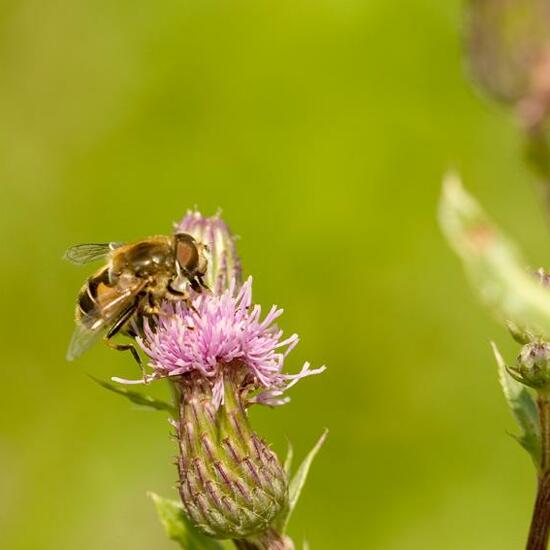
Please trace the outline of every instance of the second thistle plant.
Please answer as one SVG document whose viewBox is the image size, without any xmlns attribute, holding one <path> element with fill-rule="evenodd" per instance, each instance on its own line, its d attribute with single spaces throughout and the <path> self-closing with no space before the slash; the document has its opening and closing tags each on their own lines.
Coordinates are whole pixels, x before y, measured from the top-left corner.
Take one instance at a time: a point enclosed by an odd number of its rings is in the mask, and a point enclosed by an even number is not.
<svg viewBox="0 0 550 550">
<path fill-rule="evenodd" d="M 547 287 L 548 277 L 544 272 L 530 273 L 524 267 L 525 263 L 514 246 L 492 222 L 472 196 L 465 191 L 456 177 L 451 177 L 445 183 L 440 212 L 440 219 L 443 230 L 450 244 L 461 258 L 475 288 L 501 321 L 505 322 L 514 339 L 522 345 L 514 365 L 507 365 L 494 343 L 493 348 L 498 365 L 500 380 L 507 401 L 522 431 L 516 438 L 523 448 L 528 451 L 537 469 L 537 494 L 526 549 L 531 550 L 546 550 L 550 531 L 550 293 Z"/>
</svg>

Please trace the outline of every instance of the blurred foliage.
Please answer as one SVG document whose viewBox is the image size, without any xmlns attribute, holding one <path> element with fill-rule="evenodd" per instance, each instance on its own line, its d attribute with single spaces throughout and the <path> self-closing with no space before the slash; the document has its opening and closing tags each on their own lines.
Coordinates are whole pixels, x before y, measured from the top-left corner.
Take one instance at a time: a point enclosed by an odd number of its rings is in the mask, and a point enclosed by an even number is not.
<svg viewBox="0 0 550 550">
<path fill-rule="evenodd" d="M 514 327 L 515 340 L 524 333 L 525 343 L 531 339 L 550 337 L 550 293 L 541 280 L 541 273 L 530 272 L 525 268 L 526 264 L 515 246 L 490 219 L 475 198 L 466 191 L 456 175 L 449 175 L 445 181 L 439 211 L 439 217 L 442 230 L 450 245 L 461 259 L 473 286 L 481 298 L 493 311 L 496 317 L 509 327 Z"/>
<path fill-rule="evenodd" d="M 520 159 L 517 129 L 504 111 L 477 98 L 463 75 L 461 55 L 461 1 L 330 0 L 131 2 L 47 2 L 7 0 L 0 5 L 0 182 L 3 209 L 0 217 L 3 359 L 0 441 L 0 529 L 2 546 L 11 550 L 175 549 L 166 537 L 145 492 L 175 496 L 174 446 L 164 414 L 144 411 L 93 383 L 86 373 L 102 378 L 137 375 L 131 358 L 98 345 L 71 365 L 63 359 L 71 332 L 74 299 L 88 271 L 60 261 L 65 247 L 78 242 L 132 239 L 166 231 L 194 204 L 208 214 L 220 209 L 237 234 L 246 272 L 254 274 L 256 299 L 267 307 L 274 302 L 286 308 L 281 327 L 299 332 L 302 342 L 289 357 L 287 369 L 296 371 L 306 359 L 330 367 L 323 375 L 303 381 L 292 390 L 293 402 L 278 410 L 253 410 L 254 425 L 283 455 L 289 439 L 301 458 L 323 426 L 331 432 L 313 467 L 289 529 L 297 543 L 307 538 L 311 548 L 510 550 L 522 546 L 535 483 L 527 456 L 505 433 L 514 426 L 498 387 L 488 340 L 496 340 L 506 357 L 514 345 L 471 294 L 459 264 L 439 234 L 435 214 L 442 174 L 452 165 L 462 174 L 467 185 L 525 251 L 533 266 L 550 265 L 550 241 L 532 179 Z M 169 397 L 161 383 L 152 388 L 158 398 Z"/>
<path fill-rule="evenodd" d="M 469 62 L 473 75 L 477 82 L 486 92 L 503 101 L 516 102 L 532 92 L 534 70 L 550 41 L 550 6 L 546 0 L 467 0 L 467 40 L 469 55 Z"/>
</svg>

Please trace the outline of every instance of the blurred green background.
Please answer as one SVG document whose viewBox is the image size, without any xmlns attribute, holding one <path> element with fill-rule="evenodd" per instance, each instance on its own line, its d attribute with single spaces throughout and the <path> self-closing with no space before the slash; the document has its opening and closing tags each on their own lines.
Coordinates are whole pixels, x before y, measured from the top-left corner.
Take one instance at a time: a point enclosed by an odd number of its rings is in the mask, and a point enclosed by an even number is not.
<svg viewBox="0 0 550 550">
<path fill-rule="evenodd" d="M 511 115 L 476 95 L 466 80 L 461 59 L 461 1 L 328 0 L 131 2 L 5 0 L 0 6 L 0 204 L 2 313 L 0 318 L 3 358 L 0 409 L 0 546 L 10 550 L 175 549 L 165 538 L 145 491 L 173 496 L 176 477 L 168 425 L 164 415 L 139 410 L 93 383 L 85 374 L 135 376 L 132 360 L 98 345 L 74 364 L 64 362 L 76 293 L 90 270 L 61 262 L 64 248 L 77 242 L 132 239 L 167 231 L 194 204 L 208 215 L 220 208 L 237 235 L 246 272 L 254 274 L 256 299 L 266 306 L 276 303 L 286 308 L 282 328 L 300 333 L 302 342 L 289 358 L 287 368 L 295 372 L 305 360 L 329 366 L 325 374 L 302 382 L 292 390 L 292 403 L 278 410 L 254 410 L 254 425 L 283 454 L 288 437 L 300 459 L 326 425 L 332 431 L 318 458 L 290 528 L 295 541 L 309 540 L 312 549 L 515 549 L 523 545 L 536 484 L 529 458 L 506 433 L 515 429 L 499 390 L 488 342 L 494 338 L 510 359 L 516 347 L 473 297 L 458 262 L 439 235 L 435 214 L 442 174 L 451 166 L 461 171 L 467 186 L 523 246 L 534 266 L 550 264 L 549 234 L 532 177 L 520 158 L 521 143 Z"/>
</svg>

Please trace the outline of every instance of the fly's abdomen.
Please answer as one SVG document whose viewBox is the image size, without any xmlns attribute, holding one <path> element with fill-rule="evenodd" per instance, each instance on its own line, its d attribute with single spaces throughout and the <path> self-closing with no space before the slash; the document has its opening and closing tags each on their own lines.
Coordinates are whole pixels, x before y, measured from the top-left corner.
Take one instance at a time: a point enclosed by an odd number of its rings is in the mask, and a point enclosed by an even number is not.
<svg viewBox="0 0 550 550">
<path fill-rule="evenodd" d="M 101 303 L 99 297 L 101 289 L 109 284 L 109 268 L 105 267 L 87 280 L 86 284 L 82 287 L 79 293 L 76 310 L 76 320 L 88 328 L 92 328 L 95 323 L 103 317 Z"/>
</svg>

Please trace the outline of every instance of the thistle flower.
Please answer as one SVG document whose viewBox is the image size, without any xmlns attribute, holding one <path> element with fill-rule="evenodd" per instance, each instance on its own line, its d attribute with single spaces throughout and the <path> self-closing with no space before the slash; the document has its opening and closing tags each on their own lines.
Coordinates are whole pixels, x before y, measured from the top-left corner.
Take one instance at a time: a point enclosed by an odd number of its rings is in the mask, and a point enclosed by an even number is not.
<svg viewBox="0 0 550 550">
<path fill-rule="evenodd" d="M 240 263 L 236 254 L 234 240 L 226 225 L 218 216 L 204 218 L 197 212 L 190 212 L 175 228 L 188 233 L 209 248 L 209 264 L 205 279 L 211 290 L 193 294 L 190 302 L 165 303 L 160 314 L 144 323 L 143 336 L 137 340 L 148 357 L 152 373 L 142 381 L 166 378 L 173 382 L 179 416 L 174 423 L 178 444 L 179 491 L 185 511 L 194 525 L 206 536 L 236 540 L 238 547 L 291 549 L 293 543 L 280 532 L 289 503 L 287 476 L 275 454 L 251 428 L 246 409 L 250 404 L 281 405 L 289 399 L 282 394 L 303 377 L 322 372 L 324 367 L 312 370 L 307 362 L 297 374 L 283 374 L 284 360 L 299 341 L 296 333 L 286 338 L 274 323 L 284 311 L 274 305 L 262 319 L 262 308 L 252 302 L 252 277 L 241 285 Z"/>
<path fill-rule="evenodd" d="M 199 294 L 192 301 L 192 308 L 187 307 L 184 303 L 166 304 L 163 314 L 144 326 L 145 338 L 137 340 L 151 360 L 150 364 L 154 372 L 151 379 L 184 375 L 203 378 L 212 386 L 213 404 L 216 410 L 224 400 L 223 383 L 225 370 L 243 370 L 242 389 L 247 391 L 247 403 L 262 403 L 268 405 L 281 405 L 289 399 L 280 397 L 285 390 L 303 377 L 322 372 L 323 368 L 310 370 L 307 362 L 298 374 L 282 374 L 284 359 L 299 341 L 296 333 L 287 338 L 282 338 L 283 332 L 272 324 L 284 311 L 274 306 L 261 321 L 261 306 L 252 304 L 252 278 L 250 277 L 238 291 L 234 279 L 229 288 L 219 295 Z"/>
</svg>

